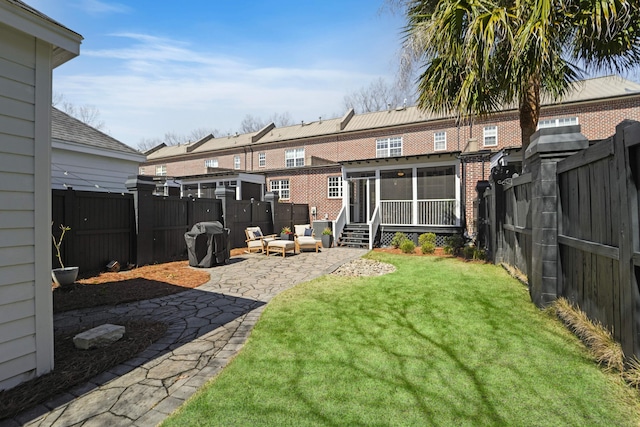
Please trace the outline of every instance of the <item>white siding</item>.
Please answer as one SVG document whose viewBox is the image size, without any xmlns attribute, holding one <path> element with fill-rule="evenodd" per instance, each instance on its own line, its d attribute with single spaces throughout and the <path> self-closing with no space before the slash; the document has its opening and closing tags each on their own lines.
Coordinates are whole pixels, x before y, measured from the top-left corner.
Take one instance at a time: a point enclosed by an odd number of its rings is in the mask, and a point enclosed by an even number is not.
<svg viewBox="0 0 640 427">
<path fill-rule="evenodd" d="M 139 162 L 115 157 L 109 157 L 110 153 L 105 150 L 101 153 L 78 152 L 56 148 L 60 144 L 55 142 L 52 154 L 52 189 L 63 189 L 71 186 L 74 190 L 87 191 L 120 192 L 128 192 L 125 185 L 127 178 L 132 175 L 137 175 Z"/>
<path fill-rule="evenodd" d="M 38 222 L 50 221 L 43 214 L 41 204 L 37 201 L 38 175 L 37 166 L 38 144 L 45 145 L 49 143 L 47 138 L 41 141 L 37 137 L 35 100 L 39 95 L 36 90 L 38 75 L 44 72 L 38 68 L 44 66 L 48 82 L 41 90 L 50 90 L 50 45 L 43 45 L 33 37 L 0 24 L 0 79 L 0 172 L 0 390 L 11 387 L 35 375 L 44 368 L 38 366 L 38 341 L 37 286 L 48 286 L 48 297 L 51 298 L 50 283 L 42 283 L 42 273 L 37 273 L 36 226 Z M 52 360 L 52 352 L 46 357 Z"/>
</svg>

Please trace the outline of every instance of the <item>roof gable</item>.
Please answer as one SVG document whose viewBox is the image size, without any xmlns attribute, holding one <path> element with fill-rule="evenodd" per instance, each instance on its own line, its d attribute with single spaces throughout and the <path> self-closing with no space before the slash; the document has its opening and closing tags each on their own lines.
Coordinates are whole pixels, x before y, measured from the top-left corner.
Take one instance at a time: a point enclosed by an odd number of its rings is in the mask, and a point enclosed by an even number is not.
<svg viewBox="0 0 640 427">
<path fill-rule="evenodd" d="M 142 155 L 140 152 L 132 148 L 110 136 L 61 111 L 54 107 L 52 107 L 51 125 L 52 129 L 52 139 L 80 144 L 92 147 L 130 154 Z"/>
</svg>

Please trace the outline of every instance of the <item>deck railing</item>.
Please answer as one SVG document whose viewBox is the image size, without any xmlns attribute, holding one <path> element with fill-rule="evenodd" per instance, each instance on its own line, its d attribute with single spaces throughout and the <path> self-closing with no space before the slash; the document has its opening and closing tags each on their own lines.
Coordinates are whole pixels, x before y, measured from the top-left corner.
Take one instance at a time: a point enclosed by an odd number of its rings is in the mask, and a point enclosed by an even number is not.
<svg viewBox="0 0 640 427">
<path fill-rule="evenodd" d="M 380 202 L 382 224 L 389 225 L 419 225 L 442 226 L 455 226 L 459 225 L 458 202 L 454 199 L 425 199 L 416 201 L 406 200 L 385 200 Z"/>
</svg>

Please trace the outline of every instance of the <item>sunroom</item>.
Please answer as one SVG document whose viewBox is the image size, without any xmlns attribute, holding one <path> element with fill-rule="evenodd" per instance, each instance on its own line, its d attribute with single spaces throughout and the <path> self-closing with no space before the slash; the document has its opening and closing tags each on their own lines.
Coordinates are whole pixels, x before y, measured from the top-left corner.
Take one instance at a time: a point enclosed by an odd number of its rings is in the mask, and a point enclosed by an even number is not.
<svg viewBox="0 0 640 427">
<path fill-rule="evenodd" d="M 376 243 L 384 246 L 389 244 L 395 232 L 400 231 L 417 240 L 418 235 L 427 232 L 433 232 L 441 236 L 459 231 L 462 225 L 460 171 L 460 163 L 455 153 L 403 157 L 383 158 L 343 162 L 343 208 L 336 221 L 336 234 L 340 235 L 344 229 L 368 229 L 370 248 Z"/>
</svg>

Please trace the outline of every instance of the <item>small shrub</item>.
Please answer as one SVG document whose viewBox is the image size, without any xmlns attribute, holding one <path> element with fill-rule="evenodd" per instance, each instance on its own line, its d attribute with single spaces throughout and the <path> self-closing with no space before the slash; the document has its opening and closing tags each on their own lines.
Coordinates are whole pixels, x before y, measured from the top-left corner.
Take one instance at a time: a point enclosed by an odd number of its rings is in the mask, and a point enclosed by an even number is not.
<svg viewBox="0 0 640 427">
<path fill-rule="evenodd" d="M 436 234 L 434 233 L 424 233 L 419 236 L 418 241 L 418 245 L 422 246 L 426 243 L 432 243 L 435 249 L 436 239 Z"/>
<path fill-rule="evenodd" d="M 464 246 L 462 250 L 463 257 L 466 259 L 472 259 L 474 255 L 475 247 L 471 246 Z"/>
<path fill-rule="evenodd" d="M 407 236 L 404 233 L 400 232 L 396 232 L 391 242 L 391 245 L 396 249 L 400 247 L 404 241 L 409 240 Z"/>
<path fill-rule="evenodd" d="M 450 255 L 459 256 L 464 245 L 464 240 L 462 236 L 458 234 L 456 234 L 445 237 L 444 242 L 445 243 L 444 248 L 445 253 Z"/>
<path fill-rule="evenodd" d="M 434 243 L 427 241 L 421 245 L 421 250 L 423 254 L 433 254 L 435 251 L 435 247 L 436 247 Z"/>
<path fill-rule="evenodd" d="M 474 248 L 473 257 L 474 260 L 485 260 L 486 258 L 486 253 L 484 249 L 478 248 Z"/>
<path fill-rule="evenodd" d="M 415 251 L 415 245 L 413 241 L 405 237 L 405 240 L 401 242 L 400 249 L 401 249 L 403 253 L 414 253 Z"/>
</svg>

